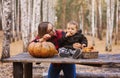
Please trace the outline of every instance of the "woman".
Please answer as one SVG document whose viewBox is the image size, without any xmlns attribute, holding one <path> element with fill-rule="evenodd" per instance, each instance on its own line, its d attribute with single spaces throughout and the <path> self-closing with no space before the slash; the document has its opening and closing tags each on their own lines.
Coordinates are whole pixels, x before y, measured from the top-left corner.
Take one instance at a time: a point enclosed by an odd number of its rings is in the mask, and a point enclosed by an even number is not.
<svg viewBox="0 0 120 78">
<path fill-rule="evenodd" d="M 53 43 L 55 46 L 58 51 L 58 48 L 62 47 L 60 42 L 59 41 L 62 36 L 66 34 L 62 31 L 60 30 L 55 30 L 53 26 L 50 22 L 43 22 L 39 24 L 38 29 L 38 35 L 34 41 L 37 42 L 43 40 L 49 41 Z M 64 76 L 66 78 L 76 78 L 76 68 L 75 64 L 65 64 L 61 63 L 59 64 L 55 63 L 51 63 L 48 71 L 48 78 L 59 78 L 60 71 L 63 70 Z"/>
</svg>

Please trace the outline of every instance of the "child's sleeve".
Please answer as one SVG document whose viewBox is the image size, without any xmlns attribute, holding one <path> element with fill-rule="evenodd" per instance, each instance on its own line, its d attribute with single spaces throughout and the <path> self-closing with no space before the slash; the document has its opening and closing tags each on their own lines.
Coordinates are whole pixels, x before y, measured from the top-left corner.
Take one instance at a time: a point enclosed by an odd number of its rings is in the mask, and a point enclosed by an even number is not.
<svg viewBox="0 0 120 78">
<path fill-rule="evenodd" d="M 88 45 L 88 41 L 86 37 L 82 34 L 81 44 L 86 44 L 86 48 Z"/>
</svg>

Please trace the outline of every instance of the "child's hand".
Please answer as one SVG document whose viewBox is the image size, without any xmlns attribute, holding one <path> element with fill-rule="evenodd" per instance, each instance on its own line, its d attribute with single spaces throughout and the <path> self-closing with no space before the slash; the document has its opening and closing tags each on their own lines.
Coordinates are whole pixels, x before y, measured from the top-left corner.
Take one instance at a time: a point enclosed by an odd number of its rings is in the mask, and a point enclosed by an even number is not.
<svg viewBox="0 0 120 78">
<path fill-rule="evenodd" d="M 79 43 L 74 43 L 73 46 L 73 48 L 78 49 L 79 49 L 83 46 Z"/>
<path fill-rule="evenodd" d="M 66 33 L 66 37 L 72 36 L 72 33 L 68 32 Z"/>
<path fill-rule="evenodd" d="M 86 44 L 82 44 L 82 46 L 80 47 L 85 48 L 86 46 Z"/>
</svg>

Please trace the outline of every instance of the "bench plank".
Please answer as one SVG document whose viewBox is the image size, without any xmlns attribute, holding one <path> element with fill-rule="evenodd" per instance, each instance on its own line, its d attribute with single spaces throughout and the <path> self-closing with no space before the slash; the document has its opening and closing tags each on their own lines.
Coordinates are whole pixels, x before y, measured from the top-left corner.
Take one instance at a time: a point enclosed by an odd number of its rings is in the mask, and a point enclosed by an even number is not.
<svg viewBox="0 0 120 78">
<path fill-rule="evenodd" d="M 22 53 L 12 57 L 3 59 L 2 61 L 5 62 L 19 62 L 28 63 L 37 62 L 52 63 L 72 63 L 79 64 L 83 64 L 96 65 L 94 64 L 98 65 L 113 64 L 120 64 L 120 54 L 113 54 L 115 55 L 107 54 L 99 54 L 98 58 L 94 59 L 74 59 L 70 57 L 71 58 L 62 58 L 57 55 L 51 58 L 36 58 L 31 56 L 28 52 L 23 52 L 25 53 Z"/>
</svg>

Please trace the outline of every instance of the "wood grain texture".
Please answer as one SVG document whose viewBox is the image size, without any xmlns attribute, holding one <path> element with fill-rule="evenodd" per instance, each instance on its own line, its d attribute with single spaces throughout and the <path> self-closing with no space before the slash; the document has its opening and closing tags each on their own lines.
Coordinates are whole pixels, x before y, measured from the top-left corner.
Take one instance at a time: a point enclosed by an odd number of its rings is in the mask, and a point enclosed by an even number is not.
<svg viewBox="0 0 120 78">
<path fill-rule="evenodd" d="M 112 64 L 120 64 L 120 54 L 112 54 L 114 55 L 110 54 L 100 54 L 99 53 L 98 58 L 92 59 L 80 59 L 82 58 L 78 59 L 74 59 L 71 57 L 67 58 L 66 56 L 66 58 L 60 57 L 57 55 L 53 57 L 49 58 L 36 58 L 31 56 L 28 52 L 23 52 L 25 53 L 22 53 L 12 57 L 3 59 L 2 61 L 5 62 L 23 62 L 27 63 L 38 62 L 42 62 L 46 63 L 44 62 L 49 63 L 67 63 L 82 64 L 90 64 L 88 65 L 92 64 L 90 65 L 94 64 L 98 65 L 102 65 L 106 64 L 104 65 L 109 64 L 107 65 Z"/>
</svg>

